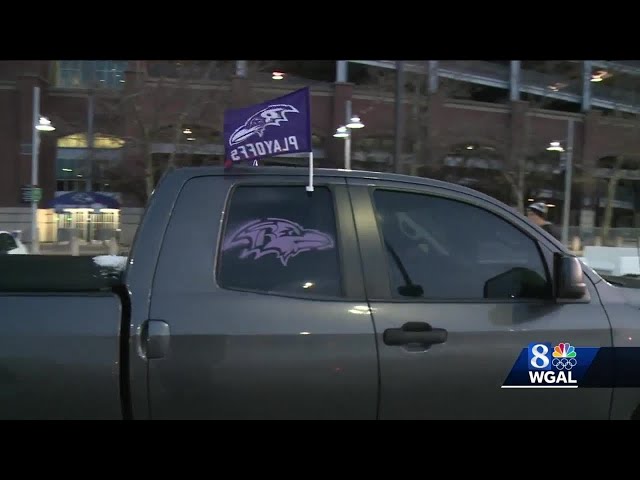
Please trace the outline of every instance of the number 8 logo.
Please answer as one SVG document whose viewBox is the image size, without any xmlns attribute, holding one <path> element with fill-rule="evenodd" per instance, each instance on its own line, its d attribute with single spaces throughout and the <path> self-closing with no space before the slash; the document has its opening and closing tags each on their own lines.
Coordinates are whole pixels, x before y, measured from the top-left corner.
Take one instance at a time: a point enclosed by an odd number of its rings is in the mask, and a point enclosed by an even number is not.
<svg viewBox="0 0 640 480">
<path fill-rule="evenodd" d="M 531 347 L 531 353 L 533 356 L 530 360 L 531 366 L 537 369 L 544 369 L 549 365 L 550 361 L 547 355 L 549 349 L 546 345 L 542 344 L 536 344 Z"/>
</svg>

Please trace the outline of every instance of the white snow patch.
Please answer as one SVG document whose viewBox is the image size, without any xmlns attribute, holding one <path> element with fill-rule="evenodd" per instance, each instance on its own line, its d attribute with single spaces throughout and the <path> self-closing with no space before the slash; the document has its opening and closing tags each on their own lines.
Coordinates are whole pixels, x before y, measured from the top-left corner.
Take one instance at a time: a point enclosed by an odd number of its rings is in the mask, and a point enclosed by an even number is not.
<svg viewBox="0 0 640 480">
<path fill-rule="evenodd" d="M 119 270 L 124 270 L 126 266 L 127 261 L 127 257 L 123 256 L 109 255 L 101 255 L 99 256 L 93 257 L 93 261 L 98 265 L 102 267 L 110 267 Z"/>
</svg>

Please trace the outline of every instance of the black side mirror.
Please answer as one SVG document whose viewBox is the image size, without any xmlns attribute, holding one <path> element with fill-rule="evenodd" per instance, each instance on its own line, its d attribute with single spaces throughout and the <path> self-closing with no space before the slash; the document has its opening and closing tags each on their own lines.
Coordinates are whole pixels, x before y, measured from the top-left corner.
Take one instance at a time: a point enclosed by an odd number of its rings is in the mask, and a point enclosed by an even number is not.
<svg viewBox="0 0 640 480">
<path fill-rule="evenodd" d="M 555 268 L 556 299 L 571 299 L 576 300 L 584 297 L 588 292 L 586 284 L 584 280 L 584 274 L 580 260 L 572 256 L 561 254 L 556 254 L 555 259 Z"/>
</svg>

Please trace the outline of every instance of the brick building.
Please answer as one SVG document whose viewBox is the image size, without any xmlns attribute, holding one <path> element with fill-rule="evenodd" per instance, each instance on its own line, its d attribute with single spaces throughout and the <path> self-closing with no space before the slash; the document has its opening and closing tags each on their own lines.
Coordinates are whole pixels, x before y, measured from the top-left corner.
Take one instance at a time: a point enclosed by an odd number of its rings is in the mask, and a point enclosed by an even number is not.
<svg viewBox="0 0 640 480">
<path fill-rule="evenodd" d="M 40 112 L 52 121 L 56 131 L 42 133 L 39 154 L 39 184 L 43 190 L 42 208 L 59 195 L 70 191 L 101 192 L 117 197 L 124 208 L 141 206 L 149 187 L 144 169 L 153 167 L 155 181 L 166 164 L 208 164 L 222 162 L 222 113 L 225 108 L 269 99 L 303 86 L 311 86 L 314 156 L 319 166 L 343 166 L 344 158 L 343 140 L 332 136 L 338 126 L 345 124 L 345 104 L 350 101 L 352 112 L 360 116 L 366 127 L 352 133 L 352 167 L 387 171 L 393 167 L 395 91 L 382 81 L 365 83 L 352 79 L 354 70 L 368 63 L 368 68 L 394 75 L 394 61 L 340 61 L 335 64 L 335 81 L 319 81 L 284 72 L 280 77 L 252 67 L 251 62 L 159 62 L 111 61 L 0 61 L 0 162 L 4 171 L 0 178 L 0 229 L 28 229 L 28 206 L 21 201 L 21 187 L 30 184 L 34 85 L 41 88 Z M 565 157 L 549 145 L 557 141 L 556 150 L 568 150 L 569 124 L 573 125 L 572 159 L 576 169 L 570 223 L 588 227 L 599 223 L 605 198 L 603 191 L 615 158 L 625 158 L 624 169 L 615 204 L 614 227 L 635 226 L 635 192 L 638 167 L 633 164 L 640 150 L 635 117 L 639 110 L 624 93 L 632 88 L 640 69 L 630 62 L 565 62 L 559 72 L 546 73 L 522 62 L 433 62 L 406 63 L 407 85 L 404 101 L 405 128 L 400 168 L 405 173 L 431 175 L 469 185 L 515 205 L 518 196 L 545 200 L 554 207 L 562 202 Z M 41 215 L 41 241 L 53 240 L 61 228 L 82 226 L 84 238 L 93 237 L 86 225 L 116 225 L 117 213 L 88 220 L 89 212 L 58 215 L 43 208 Z M 281 157 L 278 163 L 302 163 L 300 159 Z M 459 90 L 472 89 L 472 94 L 460 97 Z M 558 209 L 552 209 L 552 218 L 559 217 Z"/>
</svg>

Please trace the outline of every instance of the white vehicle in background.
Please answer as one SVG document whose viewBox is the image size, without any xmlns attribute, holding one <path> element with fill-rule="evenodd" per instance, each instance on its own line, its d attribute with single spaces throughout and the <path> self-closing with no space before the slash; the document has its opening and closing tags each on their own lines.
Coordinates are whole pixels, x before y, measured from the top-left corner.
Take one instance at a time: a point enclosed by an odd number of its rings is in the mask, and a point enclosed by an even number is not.
<svg viewBox="0 0 640 480">
<path fill-rule="evenodd" d="M 5 254 L 20 254 L 24 255 L 29 254 L 28 250 L 22 242 L 17 238 L 9 232 L 5 231 L 0 231 L 0 255 Z"/>
</svg>

